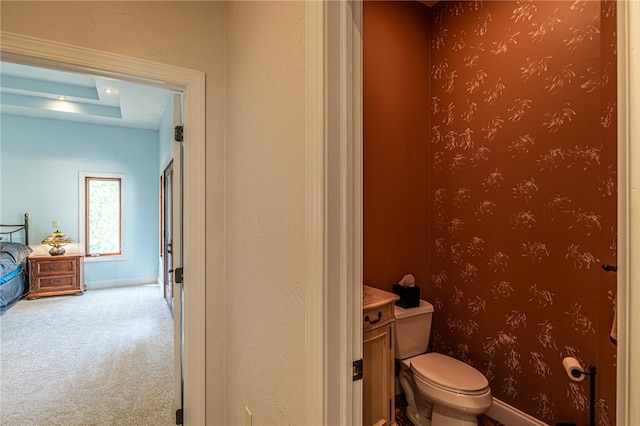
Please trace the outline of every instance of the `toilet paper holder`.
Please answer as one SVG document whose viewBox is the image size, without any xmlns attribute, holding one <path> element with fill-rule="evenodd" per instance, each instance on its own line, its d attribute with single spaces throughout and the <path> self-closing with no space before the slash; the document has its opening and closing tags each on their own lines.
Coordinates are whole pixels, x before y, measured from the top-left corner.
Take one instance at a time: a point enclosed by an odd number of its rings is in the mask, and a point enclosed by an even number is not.
<svg viewBox="0 0 640 426">
<path fill-rule="evenodd" d="M 583 370 L 582 366 L 576 358 L 572 357 L 565 357 L 562 362 L 564 368 L 570 378 L 575 381 L 581 381 L 585 378 L 582 376 L 588 376 L 595 375 L 595 367 L 590 365 L 589 372 Z M 593 371 L 590 369 L 594 369 Z"/>
<path fill-rule="evenodd" d="M 593 364 L 589 366 L 589 371 L 583 370 L 578 361 L 572 357 L 563 358 L 563 365 L 570 378 L 575 381 L 579 381 L 583 380 L 584 376 L 589 376 L 590 382 L 590 399 L 589 422 L 589 426 L 595 426 L 595 382 L 596 368 Z"/>
</svg>

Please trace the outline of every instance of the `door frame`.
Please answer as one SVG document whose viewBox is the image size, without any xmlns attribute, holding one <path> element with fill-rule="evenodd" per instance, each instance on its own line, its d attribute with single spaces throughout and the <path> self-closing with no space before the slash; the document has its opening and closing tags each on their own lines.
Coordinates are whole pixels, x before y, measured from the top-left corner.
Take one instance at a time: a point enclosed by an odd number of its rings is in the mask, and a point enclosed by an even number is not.
<svg viewBox="0 0 640 426">
<path fill-rule="evenodd" d="M 183 93 L 185 116 L 185 138 L 188 142 L 184 148 L 184 197 L 184 259 L 185 281 L 188 285 L 183 304 L 185 310 L 184 321 L 184 424 L 205 425 L 205 419 L 205 243 L 204 239 L 205 219 L 205 78 L 204 72 L 159 63 L 8 32 L 0 31 L 2 59 L 22 64 L 73 72 L 88 73 L 156 86 Z"/>
<path fill-rule="evenodd" d="M 352 363 L 362 355 L 362 166 L 362 113 L 361 38 L 362 5 L 360 0 L 343 0 L 339 1 L 306 1 L 307 94 L 306 175 L 306 283 L 305 402 L 305 425 L 349 425 L 362 424 L 362 381 L 352 381 Z"/>
<path fill-rule="evenodd" d="M 640 195 L 637 190 L 640 186 L 640 123 L 635 117 L 640 109 L 640 59 L 637 52 L 640 47 L 640 3 L 632 0 L 618 0 L 617 5 L 618 110 L 618 223 L 617 316 L 618 320 L 617 359 L 617 390 L 616 419 L 618 424 L 640 424 L 640 407 L 637 403 L 640 397 L 640 335 L 640 312 L 637 308 L 640 304 L 640 226 Z"/>
<path fill-rule="evenodd" d="M 351 385 L 346 372 L 361 351 L 362 335 L 357 332 L 361 307 L 362 215 L 361 199 L 362 175 L 362 58 L 361 54 L 362 0 L 344 0 L 337 2 L 307 2 L 307 127 L 307 194 L 309 198 L 307 212 L 308 229 L 317 229 L 319 236 L 307 236 L 308 282 L 306 381 L 307 388 L 305 409 L 307 424 L 360 424 L 362 412 L 361 385 Z M 640 406 L 634 403 L 640 396 L 640 310 L 630 308 L 640 306 L 640 228 L 638 219 L 640 212 L 640 122 L 630 117 L 640 111 L 640 57 L 636 54 L 640 47 L 640 3 L 632 0 L 617 0 L 618 72 L 618 271 L 617 275 L 618 325 L 616 415 L 618 424 L 640 424 Z"/>
</svg>

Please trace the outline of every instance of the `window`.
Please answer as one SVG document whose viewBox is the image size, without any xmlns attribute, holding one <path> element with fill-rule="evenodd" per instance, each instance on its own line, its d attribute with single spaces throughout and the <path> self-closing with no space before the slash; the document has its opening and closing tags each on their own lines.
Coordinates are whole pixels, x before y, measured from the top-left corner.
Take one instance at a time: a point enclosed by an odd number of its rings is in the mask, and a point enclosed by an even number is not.
<svg viewBox="0 0 640 426">
<path fill-rule="evenodd" d="M 103 177 L 85 176 L 85 251 L 88 256 L 113 256 L 122 254 L 122 177 Z"/>
</svg>

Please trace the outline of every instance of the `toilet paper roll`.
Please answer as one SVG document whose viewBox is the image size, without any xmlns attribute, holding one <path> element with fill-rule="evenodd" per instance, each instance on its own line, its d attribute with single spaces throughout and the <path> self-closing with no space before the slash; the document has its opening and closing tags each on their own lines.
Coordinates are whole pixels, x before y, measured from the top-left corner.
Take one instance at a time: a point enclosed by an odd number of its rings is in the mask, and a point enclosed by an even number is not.
<svg viewBox="0 0 640 426">
<path fill-rule="evenodd" d="M 564 368 L 570 378 L 574 381 L 580 381 L 584 380 L 585 376 L 584 371 L 581 366 L 577 359 L 573 357 L 565 357 L 562 362 Z"/>
</svg>

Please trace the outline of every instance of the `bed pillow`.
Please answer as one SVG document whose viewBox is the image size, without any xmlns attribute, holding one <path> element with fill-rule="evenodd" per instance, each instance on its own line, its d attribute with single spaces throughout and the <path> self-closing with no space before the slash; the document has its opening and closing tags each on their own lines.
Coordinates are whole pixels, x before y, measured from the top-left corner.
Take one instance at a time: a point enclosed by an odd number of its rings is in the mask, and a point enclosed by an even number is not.
<svg viewBox="0 0 640 426">
<path fill-rule="evenodd" d="M 32 249 L 28 246 L 20 243 L 10 242 L 0 242 L 0 276 L 3 276 L 15 270 L 19 264 L 23 262 L 32 252 Z"/>
</svg>

